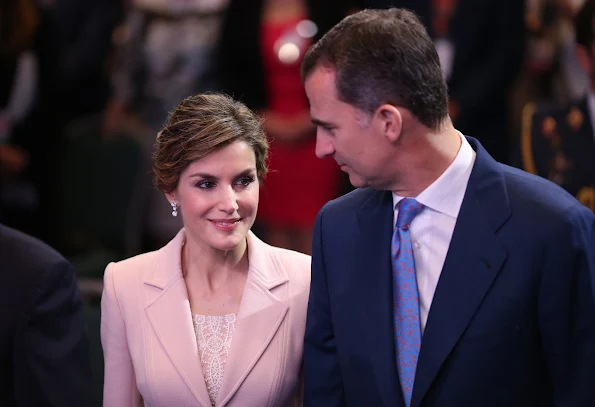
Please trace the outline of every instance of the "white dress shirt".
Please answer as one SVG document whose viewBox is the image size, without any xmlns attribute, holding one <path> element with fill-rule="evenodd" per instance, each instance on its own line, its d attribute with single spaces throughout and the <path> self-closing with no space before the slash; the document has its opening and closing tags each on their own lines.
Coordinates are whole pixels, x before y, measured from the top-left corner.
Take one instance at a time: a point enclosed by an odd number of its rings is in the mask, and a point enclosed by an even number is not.
<svg viewBox="0 0 595 407">
<path fill-rule="evenodd" d="M 415 198 L 419 202 L 424 205 L 423 209 L 415 218 L 409 228 L 412 240 L 418 287 L 421 324 L 422 333 L 425 327 L 432 301 L 445 260 L 472 169 L 475 161 L 476 153 L 463 135 L 459 133 L 463 142 L 455 159 L 442 175 Z M 393 193 L 394 214 L 393 231 L 398 212 L 397 203 L 404 198 Z"/>
</svg>

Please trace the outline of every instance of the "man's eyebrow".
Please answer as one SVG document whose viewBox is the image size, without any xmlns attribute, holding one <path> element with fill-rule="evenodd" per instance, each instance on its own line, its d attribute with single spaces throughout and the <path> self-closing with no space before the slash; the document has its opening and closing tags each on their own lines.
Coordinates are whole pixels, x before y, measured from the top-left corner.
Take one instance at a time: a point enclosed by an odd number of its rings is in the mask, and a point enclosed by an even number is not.
<svg viewBox="0 0 595 407">
<path fill-rule="evenodd" d="M 332 123 L 326 122 L 316 118 L 311 118 L 311 122 L 316 125 L 322 127 L 334 127 L 334 125 Z"/>
</svg>

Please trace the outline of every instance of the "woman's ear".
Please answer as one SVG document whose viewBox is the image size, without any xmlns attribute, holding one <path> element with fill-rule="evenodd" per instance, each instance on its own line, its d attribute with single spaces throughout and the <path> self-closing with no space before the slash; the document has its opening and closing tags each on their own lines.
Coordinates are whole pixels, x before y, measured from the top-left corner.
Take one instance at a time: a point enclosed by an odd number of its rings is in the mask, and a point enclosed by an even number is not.
<svg viewBox="0 0 595 407">
<path fill-rule="evenodd" d="M 166 198 L 167 198 L 170 203 L 170 204 L 174 201 L 176 201 L 176 198 L 175 193 L 165 193 Z"/>
</svg>

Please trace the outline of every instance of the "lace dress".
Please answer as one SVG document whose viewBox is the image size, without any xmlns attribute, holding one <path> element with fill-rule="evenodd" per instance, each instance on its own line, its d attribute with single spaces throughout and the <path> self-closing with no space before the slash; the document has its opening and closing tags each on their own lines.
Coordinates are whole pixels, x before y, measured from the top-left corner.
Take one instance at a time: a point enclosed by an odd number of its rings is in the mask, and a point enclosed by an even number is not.
<svg viewBox="0 0 595 407">
<path fill-rule="evenodd" d="M 193 315 L 193 319 L 199 353 L 204 377 L 212 406 L 216 406 L 215 405 L 222 381 L 225 366 L 229 352 L 236 321 L 236 314 L 228 314 L 220 316 Z"/>
</svg>

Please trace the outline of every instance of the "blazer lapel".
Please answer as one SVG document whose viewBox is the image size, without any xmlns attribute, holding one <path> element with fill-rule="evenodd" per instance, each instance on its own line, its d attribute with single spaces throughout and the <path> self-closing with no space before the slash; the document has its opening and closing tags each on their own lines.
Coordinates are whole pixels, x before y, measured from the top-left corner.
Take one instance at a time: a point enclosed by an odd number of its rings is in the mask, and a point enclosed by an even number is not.
<svg viewBox="0 0 595 407">
<path fill-rule="evenodd" d="M 145 284 L 163 290 L 159 296 L 146 307 L 146 312 L 152 327 L 165 351 L 186 385 L 200 405 L 205 407 L 211 405 L 202 370 L 186 286 L 182 276 L 181 263 L 181 248 L 185 237 L 182 230 L 175 239 L 162 249 L 163 253 L 163 262 L 156 264 L 155 273 L 145 280 Z"/>
<path fill-rule="evenodd" d="M 459 214 L 449 249 L 432 303 L 423 337 L 414 386 L 411 407 L 419 406 L 441 367 L 467 327 L 505 261 L 507 254 L 496 233 L 510 215 L 503 175 L 497 163 L 492 159 L 476 140 L 467 138 L 477 152 L 476 161 Z"/>
<path fill-rule="evenodd" d="M 223 375 L 223 381 L 218 395 L 217 406 L 224 406 L 230 401 L 264 352 L 277 332 L 289 308 L 287 304 L 276 297 L 270 290 L 286 283 L 289 279 L 278 262 L 274 262 L 272 257 L 271 248 L 250 232 L 248 239 L 249 271 L 243 294 L 231 347 Z"/>
<path fill-rule="evenodd" d="M 399 406 L 403 405 L 396 364 L 394 335 L 391 254 L 390 253 L 394 213 L 392 195 L 390 191 L 374 191 L 357 214 L 358 222 L 358 234 L 351 252 L 356 272 L 352 273 L 355 278 L 355 290 L 360 296 L 357 301 L 364 309 L 364 314 L 353 322 L 361 326 L 361 334 L 367 338 L 370 362 L 373 367 L 379 394 L 384 398 L 385 406 Z"/>
</svg>

